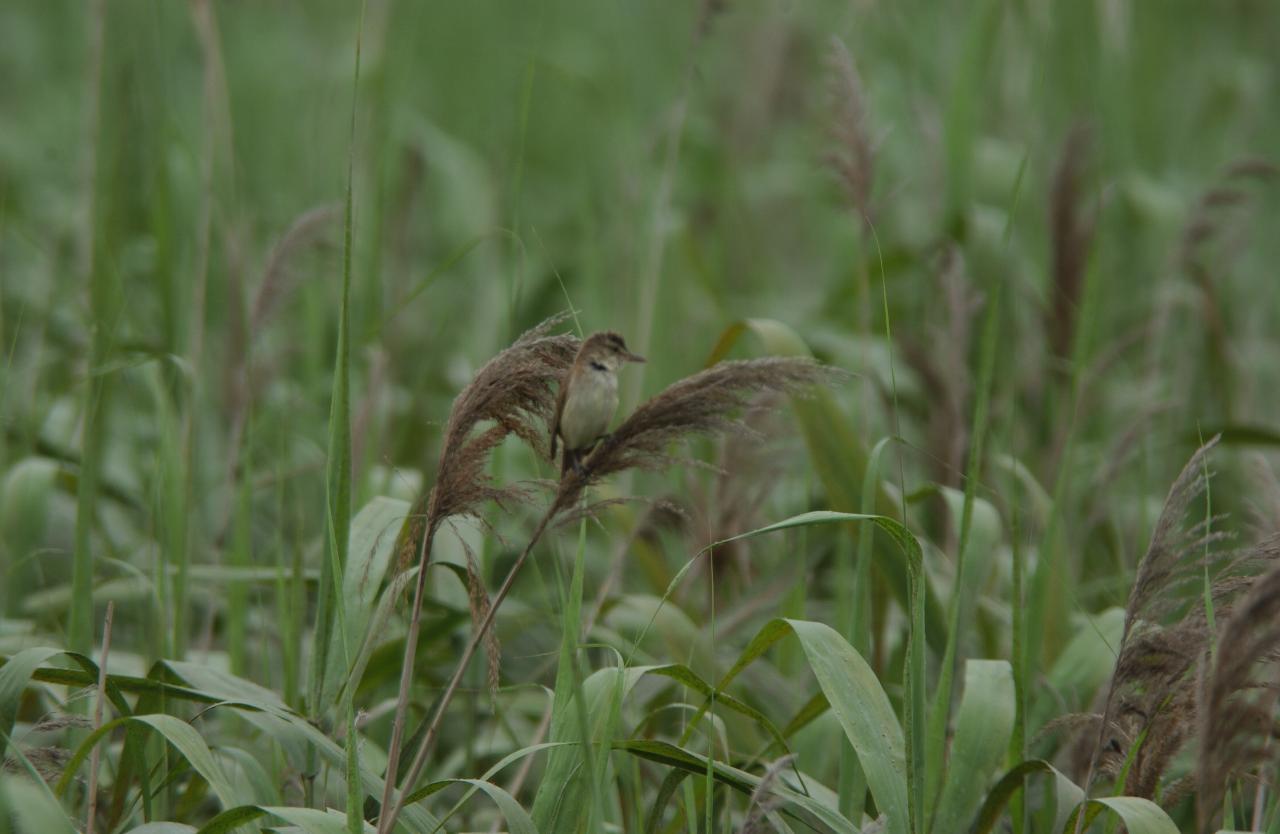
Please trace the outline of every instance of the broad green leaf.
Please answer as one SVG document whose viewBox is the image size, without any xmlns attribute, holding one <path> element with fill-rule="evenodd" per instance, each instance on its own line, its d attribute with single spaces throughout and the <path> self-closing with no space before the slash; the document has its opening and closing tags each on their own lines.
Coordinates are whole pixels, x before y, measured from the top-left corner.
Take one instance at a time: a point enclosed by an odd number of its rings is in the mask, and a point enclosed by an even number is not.
<svg viewBox="0 0 1280 834">
<path fill-rule="evenodd" d="M 862 494 L 864 476 L 868 467 L 868 452 L 829 392 L 820 389 L 792 401 L 809 449 L 811 463 L 822 482 L 829 504 L 837 509 L 852 512 L 863 509 Z M 788 356 L 810 356 L 811 352 L 803 339 L 788 326 L 775 320 L 757 318 L 736 322 L 722 332 L 708 359 L 708 366 L 725 357 L 743 334 L 749 332 L 757 338 L 767 353 Z M 911 603 L 910 573 L 894 553 L 876 546 L 876 566 L 882 572 L 903 610 L 909 610 Z M 932 589 L 926 586 L 926 634 L 930 645 L 940 652 L 946 643 L 946 624 L 944 611 Z M 874 505 L 877 514 L 891 518 L 898 516 L 902 509 L 882 482 L 878 481 Z"/>
<path fill-rule="evenodd" d="M 269 805 L 278 805 L 283 803 L 277 782 L 268 774 L 259 757 L 242 748 L 225 745 L 219 745 L 217 749 L 219 754 L 234 763 L 226 769 L 236 786 L 238 795 L 251 797 L 252 804 Z"/>
<path fill-rule="evenodd" d="M 923 552 L 917 540 L 900 522 L 886 516 L 828 511 L 811 511 L 794 516 L 775 523 L 716 542 L 715 545 L 758 536 L 777 531 L 797 527 L 824 524 L 870 521 L 889 534 L 891 538 L 899 547 L 903 555 L 907 557 L 908 568 L 912 571 L 921 571 L 923 564 Z"/>
<path fill-rule="evenodd" d="M 1218 435 L 1222 436 L 1220 442 L 1225 445 L 1246 446 L 1280 447 L 1280 429 L 1262 425 L 1238 424 L 1224 424 L 1199 427 L 1184 434 L 1184 441 L 1198 447 L 1203 443 L 1204 439 Z"/>
<path fill-rule="evenodd" d="M 991 464 L 994 470 L 1003 470 L 1022 488 L 1013 494 L 1021 500 L 1022 511 L 1036 527 L 1042 529 L 1047 524 L 1052 508 L 1052 498 L 1027 466 L 1021 460 L 1006 454 L 996 453 L 991 456 Z"/>
<path fill-rule="evenodd" d="M 347 663 L 340 635 L 336 633 L 330 642 L 324 693 L 342 692 L 348 696 L 357 682 L 348 678 L 358 669 L 359 649 L 364 645 L 368 628 L 373 618 L 379 591 L 393 554 L 398 533 L 411 508 L 409 502 L 383 497 L 376 497 L 359 511 L 351 522 L 347 560 L 343 578 L 347 646 L 351 646 L 351 664 Z"/>
<path fill-rule="evenodd" d="M 530 756 L 550 749 L 572 745 L 566 743 L 545 742 L 525 747 L 508 754 L 491 767 L 480 777 L 480 781 L 491 782 L 497 774 L 513 763 Z M 405 799 L 406 808 L 439 792 L 448 786 L 458 783 L 453 779 L 445 779 L 430 783 L 413 791 Z M 462 807 L 470 797 L 476 793 L 478 786 L 473 784 L 445 817 L 446 819 Z M 442 825 L 443 821 L 436 826 Z"/>
<path fill-rule="evenodd" d="M 1003 538 L 1003 523 L 998 511 L 991 503 L 981 498 L 974 497 L 966 550 L 965 585 L 952 591 L 959 596 L 959 619 L 961 623 L 968 622 L 984 585 L 989 577 Z M 937 489 L 947 504 L 953 524 L 958 527 L 963 515 L 965 493 L 949 487 L 941 486 Z"/>
<path fill-rule="evenodd" d="M 20 697 L 36 669 L 55 656 L 63 654 L 63 650 L 44 647 L 35 647 L 23 651 L 6 660 L 4 666 L 0 668 L 0 757 L 3 757 L 16 717 Z"/>
<path fill-rule="evenodd" d="M 660 828 L 663 815 L 668 804 L 685 779 L 690 775 L 690 771 L 673 767 L 668 772 L 660 786 L 655 797 L 650 801 L 645 819 L 644 834 L 657 834 Z"/>
<path fill-rule="evenodd" d="M 21 694 L 32 679 L 46 679 L 39 673 L 43 665 L 55 657 L 64 655 L 80 666 L 82 671 L 77 673 L 73 670 L 56 670 L 65 677 L 77 681 L 82 685 L 97 685 L 98 667 L 91 659 L 81 654 L 51 647 L 33 647 L 8 658 L 0 658 L 4 665 L 0 667 L 0 758 L 4 755 L 7 745 L 6 741 L 11 734 Z M 106 691 L 108 698 L 119 713 L 128 714 L 130 709 L 116 682 L 117 676 L 108 676 Z"/>
<path fill-rule="evenodd" d="M 198 830 L 194 827 L 183 823 L 171 822 L 150 822 L 128 830 L 125 834 L 195 834 Z"/>
<path fill-rule="evenodd" d="M 279 577 L 277 568 L 239 567 L 220 565 L 191 565 L 185 569 L 185 574 L 194 584 L 189 593 L 199 599 L 214 602 L 220 602 L 223 589 L 208 586 L 238 583 L 256 583 L 267 584 L 276 582 Z M 96 605 L 108 601 L 127 603 L 152 600 L 158 592 L 155 582 L 148 576 L 119 576 L 95 584 L 92 589 L 92 597 Z M 63 582 L 23 596 L 20 610 L 32 616 L 49 617 L 66 611 L 72 603 L 71 586 Z M 317 581 L 319 574 L 315 569 L 302 570 L 302 577 L 310 582 Z M 177 575 L 178 568 L 167 565 L 163 574 L 172 577 Z"/>
<path fill-rule="evenodd" d="M 224 807 L 235 807 L 245 798 L 239 795 L 201 736 L 192 726 L 177 718 L 163 714 L 150 714 L 124 717 L 106 723 L 88 735 L 72 754 L 56 787 L 57 794 L 61 796 L 77 776 L 80 764 L 88 757 L 94 746 L 116 729 L 127 724 L 144 725 L 159 733 L 178 750 L 191 766 L 210 786 Z"/>
<path fill-rule="evenodd" d="M 1160 806 L 1148 799 L 1137 797 L 1120 796 L 1089 799 L 1087 804 L 1089 809 L 1099 808 L 1112 811 L 1120 818 L 1129 834 L 1178 834 L 1178 828 Z M 1078 803 L 1074 812 L 1061 830 L 1065 834 L 1069 834 L 1074 827 L 1076 815 L 1086 806 Z"/>
<path fill-rule="evenodd" d="M 344 773 L 347 765 L 345 749 L 305 719 L 286 707 L 275 693 L 237 676 L 198 664 L 167 662 L 163 666 L 196 691 L 233 710 L 234 714 L 249 722 L 277 742 L 298 768 L 305 764 L 305 746 L 312 745 L 326 763 Z M 420 807 L 405 807 L 401 818 L 412 831 L 427 831 L 436 824 L 435 818 Z M 384 782 L 380 776 L 363 767 L 359 771 L 364 793 L 381 797 Z"/>
<path fill-rule="evenodd" d="M 429 787 L 439 789 L 451 784 L 466 784 L 487 794 L 499 808 L 506 820 L 511 834 L 538 834 L 538 830 L 529 814 L 510 793 L 493 783 L 482 779 L 457 778 L 444 780 L 434 783 Z"/>
<path fill-rule="evenodd" d="M 923 769 L 924 675 L 924 646 L 922 641 L 909 639 L 910 661 L 907 667 L 907 733 L 902 746 L 901 775 L 904 800 L 910 794 L 911 802 L 899 808 L 888 802 L 896 781 L 891 774 L 890 757 L 881 762 L 871 762 L 877 771 L 873 778 L 865 758 L 870 755 L 868 744 L 869 735 L 862 733 L 862 749 L 845 720 L 852 710 L 836 708 L 829 685 L 838 686 L 831 677 L 825 682 L 820 674 L 819 679 L 867 774 L 868 784 L 881 807 L 889 811 L 890 831 L 910 831 L 913 825 L 922 827 L 924 779 Z M 798 515 L 731 538 L 726 541 L 748 538 L 780 530 L 809 525 L 866 521 L 872 522 L 889 535 L 906 559 L 914 599 L 908 609 L 912 618 L 908 637 L 913 638 L 925 629 L 924 608 L 923 553 L 918 541 L 902 524 L 887 516 L 827 511 L 816 511 Z M 721 690 L 748 664 L 784 634 L 786 626 L 778 627 L 775 621 L 764 628 L 721 682 Z M 883 690 L 856 650 L 835 631 L 824 626 L 865 669 L 875 683 L 875 689 L 884 697 Z M 816 674 L 814 647 L 796 630 Z M 885 703 L 892 725 L 901 732 L 902 728 L 894 716 L 886 698 Z M 783 621 L 794 627 L 795 621 Z"/>
<path fill-rule="evenodd" d="M 1081 616 L 1078 630 L 1055 661 L 1045 679 L 1052 695 L 1036 699 L 1030 718 L 1029 728 L 1033 733 L 1062 711 L 1060 705 L 1064 702 L 1074 709 L 1086 709 L 1098 688 L 1108 680 L 1114 665 L 1123 630 L 1124 612 L 1123 608 L 1110 608 L 1097 615 L 1087 614 Z"/>
<path fill-rule="evenodd" d="M 1076 784 L 1046 761 L 1032 758 L 1022 762 L 1006 773 L 987 794 L 980 812 L 971 829 L 971 834 L 990 834 L 995 828 L 1006 806 L 1016 793 L 1024 787 L 1027 778 L 1035 774 L 1045 774 L 1053 777 L 1052 790 L 1056 810 L 1053 832 L 1062 832 L 1071 813 L 1083 799 L 1084 793 Z"/>
<path fill-rule="evenodd" d="M 36 779 L 30 779 L 5 773 L 0 775 L 0 814 L 12 815 L 13 821 L 16 825 L 15 834 L 77 834 L 78 829 L 44 783 Z"/>
<path fill-rule="evenodd" d="M 759 786 L 761 778 L 719 761 L 709 760 L 704 756 L 664 742 L 639 740 L 626 740 L 613 743 L 613 747 L 651 761 L 682 770 L 694 776 L 705 776 L 709 769 L 714 780 L 748 796 Z M 832 807 L 790 789 L 776 782 L 769 792 L 782 802 L 781 812 L 821 832 L 841 832 L 845 834 L 856 834 L 857 829 Z"/>
<path fill-rule="evenodd" d="M 821 623 L 776 619 L 763 626 L 721 682 L 719 688 L 724 689 L 748 665 L 788 634 L 795 634 L 830 706 L 856 753 L 878 807 L 888 815 L 888 832 L 901 834 L 909 830 L 905 744 L 903 733 L 888 697 L 871 667 L 838 632 Z"/>
<path fill-rule="evenodd" d="M 702 674 L 709 674 L 716 666 L 706 630 L 693 621 L 685 611 L 665 598 L 646 594 L 624 594 L 612 604 L 604 617 L 604 623 L 617 632 L 634 637 L 623 653 L 631 657 L 632 645 L 638 650 L 647 651 L 651 657 L 661 658 L 670 657 L 678 658 Z"/>
<path fill-rule="evenodd" d="M 991 776 L 1003 762 L 1012 732 L 1015 713 L 1014 685 L 1011 666 L 1005 661 L 971 660 L 966 663 L 964 690 L 957 717 L 955 732 L 951 745 L 942 795 L 931 827 L 934 832 L 966 831 L 978 808 Z"/>
<path fill-rule="evenodd" d="M 707 699 L 714 697 L 717 705 L 738 713 L 750 719 L 767 732 L 780 749 L 787 750 L 787 744 L 785 738 L 778 728 L 761 712 L 725 692 L 716 692 L 712 686 L 697 675 L 686 666 L 675 664 L 661 666 L 632 667 L 645 675 L 667 677 L 694 690 Z M 686 736 L 693 731 L 694 727 L 692 723 Z"/>
<path fill-rule="evenodd" d="M 592 809 L 583 796 L 586 791 L 584 771 L 591 773 L 589 744 L 593 739 L 588 728 L 597 724 L 595 712 L 582 704 L 586 688 L 580 678 L 577 659 L 585 561 L 585 525 L 581 525 L 573 571 L 567 589 L 561 580 L 562 609 L 560 618 L 561 636 L 553 696 L 549 738 L 553 742 L 571 745 L 553 751 L 549 756 L 543 780 L 533 804 L 533 818 L 538 829 L 549 834 L 574 831 L 582 826 Z M 596 675 L 609 674 L 611 682 L 619 682 L 615 670 L 600 670 Z"/>
<path fill-rule="evenodd" d="M 322 810 L 302 807 L 245 805 L 229 809 L 218 815 L 199 829 L 197 834 L 227 834 L 254 820 L 269 816 L 278 818 L 308 834 L 346 834 L 348 828 L 346 815 L 333 810 Z M 374 832 L 374 827 L 367 822 L 359 821 L 359 828 L 364 832 Z"/>
<path fill-rule="evenodd" d="M 56 461 L 41 457 L 30 457 L 11 464 L 0 486 L 0 541 L 4 542 L 3 551 L 8 558 L 0 560 L 7 586 L 0 597 L 1 610 L 15 611 L 35 585 L 36 575 L 32 570 L 33 565 L 20 562 L 42 544 L 47 526 L 55 483 L 60 467 Z"/>
</svg>

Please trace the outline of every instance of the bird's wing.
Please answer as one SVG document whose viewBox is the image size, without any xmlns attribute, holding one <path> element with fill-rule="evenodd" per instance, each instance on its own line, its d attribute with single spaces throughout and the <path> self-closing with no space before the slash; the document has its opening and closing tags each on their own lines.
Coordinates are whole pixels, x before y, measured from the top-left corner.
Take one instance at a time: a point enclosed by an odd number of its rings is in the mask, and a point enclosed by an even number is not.
<svg viewBox="0 0 1280 834">
<path fill-rule="evenodd" d="M 553 461 L 557 450 L 557 442 L 564 405 L 568 388 L 568 383 L 572 368 L 569 369 L 561 379 L 553 417 L 551 425 L 550 456 Z"/>
</svg>

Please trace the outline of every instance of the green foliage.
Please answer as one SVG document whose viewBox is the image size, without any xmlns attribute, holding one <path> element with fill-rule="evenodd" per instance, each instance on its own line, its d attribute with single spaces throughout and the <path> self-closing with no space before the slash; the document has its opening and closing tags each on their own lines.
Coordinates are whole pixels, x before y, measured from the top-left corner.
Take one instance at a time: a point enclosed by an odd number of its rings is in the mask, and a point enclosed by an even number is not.
<svg viewBox="0 0 1280 834">
<path fill-rule="evenodd" d="M 435 532 L 409 698 L 401 777 L 501 577 L 538 529 L 527 565 L 497 611 L 495 634 L 447 707 L 420 783 L 394 786 L 409 798 L 395 831 L 638 832 L 884 831 L 899 834 L 1215 831 L 1218 826 L 1280 831 L 1274 762 L 1222 774 L 1226 808 L 1196 809 L 1198 674 L 1243 588 L 1267 563 L 1216 570 L 1217 540 L 1196 541 L 1193 580 L 1150 602 L 1154 617 L 1187 609 L 1179 623 L 1136 623 L 1170 643 L 1138 672 L 1183 658 L 1157 716 L 1114 705 L 1120 722 L 1099 732 L 1139 561 L 1164 528 L 1160 507 L 1176 474 L 1203 439 L 1221 435 L 1187 520 L 1246 546 L 1280 527 L 1280 307 L 1273 302 L 1280 222 L 1275 4 L 1129 3 L 658 4 L 337 2 L 297 4 L 55 0 L 0 5 L 0 328 L 0 834 L 70 831 L 177 834 L 248 830 L 369 831 L 379 817 L 417 565 L 411 563 L 453 400 L 482 364 L 529 327 L 569 307 L 575 331 L 619 330 L 649 361 L 624 382 L 620 414 L 707 364 L 750 356 L 808 356 L 849 373 L 828 386 L 744 410 L 742 435 L 698 439 L 644 471 L 606 477 L 584 495 L 585 520 L 539 528 L 555 473 L 538 415 L 483 450 L 477 516 L 453 516 Z M 91 726 L 105 602 L 116 602 L 103 725 Z M 98 751 L 97 806 L 89 808 L 86 767 Z M 1135 776 L 1164 751 L 1168 761 L 1150 785 Z"/>
</svg>

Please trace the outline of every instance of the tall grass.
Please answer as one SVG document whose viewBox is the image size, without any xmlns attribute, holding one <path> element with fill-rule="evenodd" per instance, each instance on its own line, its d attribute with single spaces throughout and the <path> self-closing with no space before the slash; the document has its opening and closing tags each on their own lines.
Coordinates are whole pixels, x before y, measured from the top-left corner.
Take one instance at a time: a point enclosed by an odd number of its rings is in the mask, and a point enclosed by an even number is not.
<svg viewBox="0 0 1280 834">
<path fill-rule="evenodd" d="M 179 830 L 634 832 L 989 832 L 1280 830 L 1273 771 L 1278 353 L 1268 271 L 1277 258 L 1272 43 L 1280 18 L 1268 5 L 980 4 L 962 21 L 918 0 L 881 8 L 536 4 L 165 4 L 121 2 L 5 5 L 0 20 L 0 276 L 0 832 Z M 624 381 L 623 408 L 582 472 L 549 481 L 548 418 L 580 337 L 620 329 L 651 361 Z"/>
</svg>

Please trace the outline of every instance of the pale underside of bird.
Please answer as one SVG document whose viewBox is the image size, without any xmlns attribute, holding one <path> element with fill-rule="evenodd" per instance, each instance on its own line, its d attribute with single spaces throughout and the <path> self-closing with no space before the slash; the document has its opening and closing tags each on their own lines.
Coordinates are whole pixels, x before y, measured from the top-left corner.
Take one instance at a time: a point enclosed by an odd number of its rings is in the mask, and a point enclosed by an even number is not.
<svg viewBox="0 0 1280 834">
<path fill-rule="evenodd" d="M 581 463 L 607 431 L 619 404 L 617 371 L 625 362 L 644 362 L 643 358 L 629 351 L 620 335 L 609 331 L 594 333 L 584 340 L 572 365 L 561 384 L 552 426 L 551 455 L 555 457 L 558 441 L 564 441 L 562 473 L 572 469 L 581 472 Z"/>
</svg>

